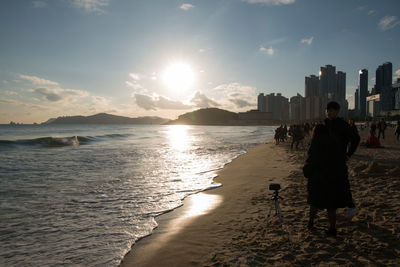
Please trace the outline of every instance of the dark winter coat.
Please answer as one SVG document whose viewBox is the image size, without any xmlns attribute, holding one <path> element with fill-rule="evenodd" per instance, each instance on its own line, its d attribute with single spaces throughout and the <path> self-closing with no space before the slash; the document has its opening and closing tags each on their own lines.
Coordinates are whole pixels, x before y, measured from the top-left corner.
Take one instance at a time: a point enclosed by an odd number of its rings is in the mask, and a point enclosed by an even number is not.
<svg viewBox="0 0 400 267">
<path fill-rule="evenodd" d="M 348 178 L 348 174 L 346 162 L 346 156 L 351 156 L 355 151 L 360 140 L 358 133 L 347 124 L 343 119 L 337 118 L 332 120 L 326 119 L 324 124 L 320 124 L 315 127 L 313 136 L 308 153 L 308 157 L 304 169 L 304 174 L 308 179 L 307 187 L 308 191 L 308 197 L 307 201 L 309 204 L 319 208 L 339 208 L 348 206 L 352 201 Z"/>
</svg>

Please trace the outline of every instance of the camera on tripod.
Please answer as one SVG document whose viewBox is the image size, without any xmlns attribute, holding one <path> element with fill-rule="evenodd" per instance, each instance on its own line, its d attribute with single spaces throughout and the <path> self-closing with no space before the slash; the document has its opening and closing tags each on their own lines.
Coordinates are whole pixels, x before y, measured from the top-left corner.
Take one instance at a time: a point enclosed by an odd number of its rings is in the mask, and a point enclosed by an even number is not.
<svg viewBox="0 0 400 267">
<path fill-rule="evenodd" d="M 279 200 L 283 200 L 283 198 L 279 196 L 279 191 L 281 188 L 280 184 L 276 184 L 272 183 L 273 184 L 269 184 L 269 190 L 274 191 L 272 195 L 271 202 L 270 210 L 269 210 L 267 218 L 267 225 L 271 215 L 271 213 L 274 209 L 275 213 L 274 215 L 275 215 L 279 217 L 282 227 L 288 234 L 288 239 L 291 244 L 292 244 L 289 230 L 283 218 L 282 213 L 279 202 Z"/>
<path fill-rule="evenodd" d="M 280 184 L 270 184 L 269 186 L 269 190 L 270 190 L 273 191 L 271 190 L 277 191 L 281 189 L 281 188 Z"/>
</svg>

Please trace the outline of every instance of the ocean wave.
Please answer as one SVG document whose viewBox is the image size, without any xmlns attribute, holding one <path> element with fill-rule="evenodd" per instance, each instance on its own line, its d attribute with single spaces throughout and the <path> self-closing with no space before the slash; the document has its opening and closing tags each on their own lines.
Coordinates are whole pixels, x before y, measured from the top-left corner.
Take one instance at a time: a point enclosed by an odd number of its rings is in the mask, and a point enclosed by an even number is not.
<svg viewBox="0 0 400 267">
<path fill-rule="evenodd" d="M 11 140 L 0 140 L 0 147 L 8 147 L 13 148 L 17 147 L 32 146 L 44 147 L 49 148 L 54 147 L 77 146 L 88 144 L 88 143 L 98 141 L 102 141 L 112 139 L 123 139 L 129 137 L 134 136 L 134 134 L 104 134 L 106 135 L 90 136 L 82 136 L 60 137 L 43 137 L 31 139 Z"/>
<path fill-rule="evenodd" d="M 29 146 L 52 147 L 78 146 L 91 142 L 95 138 L 89 137 L 74 136 L 70 137 L 44 137 L 32 139 L 14 140 L 0 140 L 0 147 L 10 147 Z"/>
<path fill-rule="evenodd" d="M 105 134 L 107 135 L 96 136 L 96 138 L 101 139 L 122 139 L 128 137 L 134 136 L 134 134 Z"/>
</svg>

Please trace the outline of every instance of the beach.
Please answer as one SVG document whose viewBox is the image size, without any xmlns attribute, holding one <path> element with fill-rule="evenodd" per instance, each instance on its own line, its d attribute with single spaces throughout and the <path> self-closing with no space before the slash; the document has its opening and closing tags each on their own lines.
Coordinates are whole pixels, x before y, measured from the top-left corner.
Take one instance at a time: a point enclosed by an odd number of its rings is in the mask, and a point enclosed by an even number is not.
<svg viewBox="0 0 400 267">
<path fill-rule="evenodd" d="M 271 142 L 254 147 L 221 169 L 215 181 L 223 185 L 219 188 L 196 194 L 186 198 L 182 207 L 156 218 L 159 225 L 151 235 L 139 241 L 125 257 L 120 266 L 270 266 L 347 265 L 363 266 L 368 265 L 400 265 L 400 169 L 399 165 L 400 153 L 400 142 L 395 140 L 392 128 L 386 130 L 386 139 L 380 141 L 385 148 L 373 149 L 360 147 L 349 161 L 349 178 L 355 203 L 361 210 L 352 220 L 345 218 L 345 209 L 338 209 L 337 227 L 338 233 L 336 238 L 326 237 L 325 233 L 328 223 L 326 215 L 319 215 L 315 223 L 316 230 L 311 232 L 307 229 L 308 213 L 306 182 L 301 170 L 305 159 L 307 146 L 306 142 L 299 150 L 291 150 L 288 142 L 277 145 Z M 269 183 L 279 183 L 282 188 L 278 193 L 282 198 L 279 202 L 288 232 L 284 230 L 277 216 L 267 217 L 271 202 L 272 193 L 269 189 Z M 366 139 L 368 130 L 360 131 L 362 141 Z"/>
</svg>

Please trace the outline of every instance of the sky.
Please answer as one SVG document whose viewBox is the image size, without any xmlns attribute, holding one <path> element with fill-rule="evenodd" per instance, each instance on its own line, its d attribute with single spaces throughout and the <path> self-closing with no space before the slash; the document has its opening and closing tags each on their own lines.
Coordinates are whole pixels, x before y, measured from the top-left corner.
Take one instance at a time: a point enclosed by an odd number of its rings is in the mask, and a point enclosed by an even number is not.
<svg viewBox="0 0 400 267">
<path fill-rule="evenodd" d="M 300 94 L 304 96 L 304 76 L 318 75 L 320 67 L 330 64 L 347 74 L 346 91 L 350 107 L 354 105 L 353 95 L 358 83 L 358 71 L 365 68 L 369 71 L 369 88 L 373 87 L 376 67 L 388 61 L 393 63 L 393 78 L 400 77 L 400 2 L 396 0 L 369 1 L 365 0 L 106 0 L 3 0 L 0 4 L 0 122 L 40 123 L 59 116 L 90 115 L 102 112 L 131 117 L 152 116 L 174 119 L 181 114 L 201 108 L 216 107 L 235 112 L 257 109 L 257 94 L 279 93 L 288 98 Z"/>
</svg>

